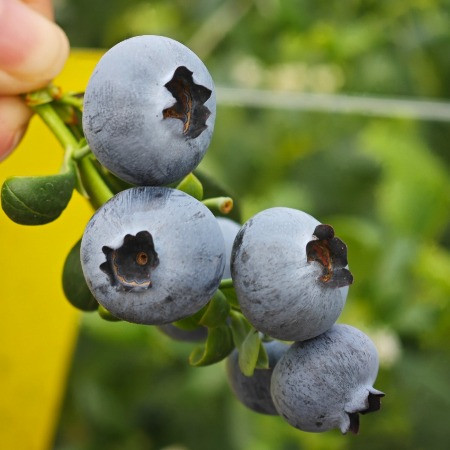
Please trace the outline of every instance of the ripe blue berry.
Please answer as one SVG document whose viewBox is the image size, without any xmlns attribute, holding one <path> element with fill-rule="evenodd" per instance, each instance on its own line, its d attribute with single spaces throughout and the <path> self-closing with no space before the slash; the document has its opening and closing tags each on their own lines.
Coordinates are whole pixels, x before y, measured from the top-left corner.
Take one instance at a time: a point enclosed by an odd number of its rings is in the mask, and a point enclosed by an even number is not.
<svg viewBox="0 0 450 450">
<path fill-rule="evenodd" d="M 281 357 L 288 349 L 288 345 L 278 341 L 272 341 L 263 344 L 267 352 L 269 360 L 269 369 L 255 369 L 253 375 L 249 377 L 245 376 L 240 370 L 238 360 L 238 351 L 235 349 L 227 360 L 227 371 L 228 381 L 232 390 L 241 403 L 253 410 L 259 413 L 273 415 L 278 415 L 272 400 L 270 392 L 270 386 L 272 373 L 276 364 Z"/>
<path fill-rule="evenodd" d="M 380 409 L 380 399 L 385 395 L 372 387 L 378 373 L 378 357 L 376 349 L 371 340 L 361 331 L 348 325 L 334 325 L 331 329 L 319 336 L 307 341 L 294 343 L 288 351 L 283 355 L 273 371 L 271 386 L 272 399 L 277 410 L 291 425 L 303 431 L 320 432 L 336 428 L 340 429 L 342 433 L 350 432 L 357 433 L 359 428 L 359 413 L 363 414 Z"/>
<path fill-rule="evenodd" d="M 93 295 L 114 316 L 131 322 L 149 324 L 166 324 L 194 314 L 208 302 L 218 287 L 224 270 L 225 259 L 223 238 L 215 217 L 203 204 L 183 192 L 169 188 L 149 187 L 139 187 L 120 192 L 97 211 L 86 227 L 81 243 L 81 259 L 84 276 Z"/>
<path fill-rule="evenodd" d="M 119 177 L 128 182 L 140 185 L 163 185 L 179 180 L 193 170 L 200 162 L 209 146 L 214 126 L 216 105 L 214 86 L 210 74 L 200 59 L 190 50 L 179 42 L 160 36 L 147 35 L 130 38 L 114 46 L 102 57 L 90 79 L 84 96 L 83 129 L 91 149 L 101 163 Z"/>
<path fill-rule="evenodd" d="M 238 299 L 243 313 L 256 329 L 277 339 L 292 341 L 299 341 L 312 338 L 329 329 L 335 322 L 343 309 L 352 277 L 347 268 L 347 250 L 345 244 L 334 236 L 334 230 L 328 225 L 322 225 L 310 215 L 294 209 L 278 207 L 260 212 L 243 225 L 234 242 L 231 266 L 232 276 Z"/>
<path fill-rule="evenodd" d="M 231 278 L 230 264 L 232 248 L 233 246 L 234 240 L 241 227 L 238 223 L 232 220 L 222 217 L 217 217 L 218 223 L 223 235 L 225 244 L 225 248 L 226 260 L 225 269 L 223 275 L 223 279 Z"/>
</svg>

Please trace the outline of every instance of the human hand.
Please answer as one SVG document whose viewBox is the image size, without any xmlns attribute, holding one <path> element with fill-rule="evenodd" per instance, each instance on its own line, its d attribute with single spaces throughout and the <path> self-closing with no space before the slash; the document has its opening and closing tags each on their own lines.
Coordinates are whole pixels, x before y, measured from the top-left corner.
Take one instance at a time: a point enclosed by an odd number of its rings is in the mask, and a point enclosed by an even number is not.
<svg viewBox="0 0 450 450">
<path fill-rule="evenodd" d="M 25 132 L 32 113 L 19 95 L 43 87 L 51 81 L 61 70 L 67 58 L 69 51 L 69 43 L 65 34 L 53 21 L 53 8 L 51 0 L 0 0 L 0 161 L 10 154 L 17 145 Z"/>
</svg>

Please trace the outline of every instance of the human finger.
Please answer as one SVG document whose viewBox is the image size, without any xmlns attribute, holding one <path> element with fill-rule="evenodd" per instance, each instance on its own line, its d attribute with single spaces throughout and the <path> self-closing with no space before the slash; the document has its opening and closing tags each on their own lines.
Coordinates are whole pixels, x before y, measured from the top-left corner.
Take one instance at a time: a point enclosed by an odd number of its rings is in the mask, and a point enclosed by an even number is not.
<svg viewBox="0 0 450 450">
<path fill-rule="evenodd" d="M 60 72 L 67 58 L 69 50 L 69 44 L 66 35 L 56 24 L 18 0 L 0 0 L 0 94 L 17 94 L 27 92 L 44 86 Z"/>
<path fill-rule="evenodd" d="M 4 96 L 0 98 L 0 161 L 7 157 L 17 145 L 25 132 L 32 114 L 31 109 L 27 107 L 22 99 L 16 96 Z"/>
<path fill-rule="evenodd" d="M 53 4 L 52 0 L 20 0 L 31 8 L 48 18 L 52 20 L 54 17 L 53 8 Z"/>
</svg>

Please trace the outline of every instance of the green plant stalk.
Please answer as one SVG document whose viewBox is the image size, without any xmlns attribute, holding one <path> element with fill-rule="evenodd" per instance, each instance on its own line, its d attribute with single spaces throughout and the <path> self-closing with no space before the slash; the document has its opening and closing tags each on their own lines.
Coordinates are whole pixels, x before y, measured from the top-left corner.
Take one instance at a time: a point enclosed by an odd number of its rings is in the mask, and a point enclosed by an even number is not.
<svg viewBox="0 0 450 450">
<path fill-rule="evenodd" d="M 74 154 L 76 155 L 80 148 L 79 142 L 68 128 L 50 103 L 33 106 L 31 107 L 39 116 L 56 137 L 65 150 L 64 163 L 61 171 L 75 170 L 75 166 L 73 158 Z M 80 159 L 77 165 L 80 175 L 83 187 L 88 195 L 92 205 L 96 209 L 112 197 L 113 194 L 103 180 L 97 171 L 88 153 Z"/>
<path fill-rule="evenodd" d="M 81 111 L 83 107 L 83 98 L 76 97 L 72 95 L 68 94 L 65 94 L 57 100 L 61 103 L 73 106 Z"/>
<path fill-rule="evenodd" d="M 97 170 L 91 158 L 90 153 L 78 161 L 78 167 L 84 187 L 89 196 L 92 206 L 96 209 L 108 201 L 114 195 L 105 182 Z"/>
<path fill-rule="evenodd" d="M 64 160 L 60 172 L 63 173 L 71 171 L 75 172 L 75 166 L 72 160 L 72 153 L 79 144 L 73 135 L 66 126 L 63 121 L 51 105 L 50 103 L 31 106 L 33 110 L 43 121 L 52 132 L 64 148 Z"/>
<path fill-rule="evenodd" d="M 72 158 L 77 161 L 80 160 L 91 153 L 90 147 L 87 145 L 84 146 L 79 148 L 75 149 L 72 155 Z"/>
<path fill-rule="evenodd" d="M 227 288 L 231 288 L 234 287 L 233 282 L 234 281 L 230 278 L 226 278 L 228 279 L 222 279 L 219 286 L 219 289 Z"/>
<path fill-rule="evenodd" d="M 223 214 L 228 214 L 232 210 L 233 206 L 233 200 L 229 197 L 216 197 L 212 198 L 203 199 L 202 203 L 211 210 L 219 212 Z"/>
<path fill-rule="evenodd" d="M 41 105 L 31 106 L 31 107 L 40 117 L 47 126 L 52 132 L 61 144 L 66 152 L 71 152 L 78 148 L 78 142 L 76 139 L 66 126 L 63 121 L 56 112 L 49 102 Z"/>
</svg>

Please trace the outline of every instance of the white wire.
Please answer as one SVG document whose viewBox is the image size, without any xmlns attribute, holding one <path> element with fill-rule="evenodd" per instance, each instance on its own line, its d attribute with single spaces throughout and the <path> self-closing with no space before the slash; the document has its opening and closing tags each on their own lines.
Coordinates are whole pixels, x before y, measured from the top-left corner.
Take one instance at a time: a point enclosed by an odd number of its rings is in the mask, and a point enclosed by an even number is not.
<svg viewBox="0 0 450 450">
<path fill-rule="evenodd" d="M 340 95 L 330 94 L 317 94 L 241 88 L 216 87 L 217 102 L 222 105 L 244 107 L 279 109 L 283 109 L 303 111 L 319 111 L 331 113 L 350 114 L 385 117 L 411 118 L 446 122 L 450 122 L 450 102 L 411 99 Z"/>
</svg>

